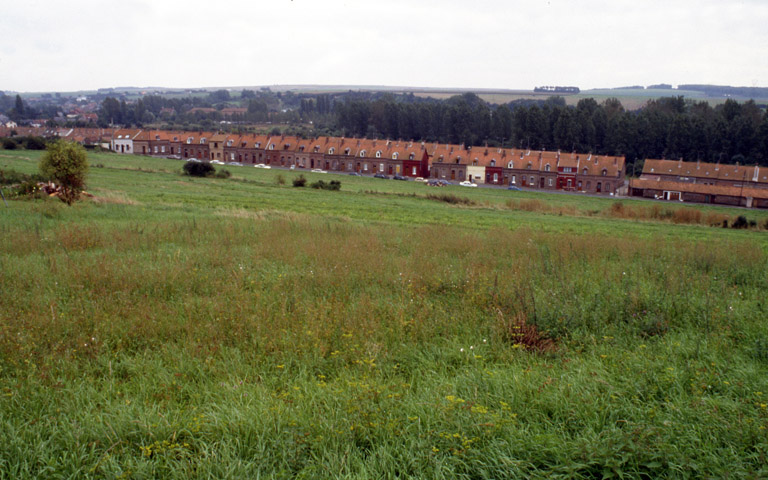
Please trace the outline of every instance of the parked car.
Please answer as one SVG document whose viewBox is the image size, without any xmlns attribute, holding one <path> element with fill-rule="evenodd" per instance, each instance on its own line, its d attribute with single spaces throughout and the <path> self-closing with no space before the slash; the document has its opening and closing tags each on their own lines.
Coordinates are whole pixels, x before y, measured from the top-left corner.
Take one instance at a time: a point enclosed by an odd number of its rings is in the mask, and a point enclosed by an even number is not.
<svg viewBox="0 0 768 480">
<path fill-rule="evenodd" d="M 451 183 L 443 179 L 430 179 L 427 183 L 428 186 L 440 186 L 440 187 L 444 186 L 451 185 Z"/>
<path fill-rule="evenodd" d="M 518 187 L 513 185 L 511 185 L 506 189 L 509 190 L 516 191 L 520 191 L 522 190 Z"/>
<path fill-rule="evenodd" d="M 474 183 L 470 181 L 463 181 L 459 183 L 460 186 L 469 187 L 477 187 L 477 184 Z"/>
<path fill-rule="evenodd" d="M 389 179 L 390 177 L 384 174 L 376 174 L 375 173 L 374 178 Z"/>
<path fill-rule="evenodd" d="M 255 164 L 254 167 L 257 168 L 267 169 L 271 169 L 271 166 L 267 165 L 263 163 L 259 164 Z"/>
<path fill-rule="evenodd" d="M 398 174 L 391 177 L 395 180 L 407 181 L 409 179 L 406 177 Z"/>
<path fill-rule="evenodd" d="M 327 171 L 317 168 L 316 169 L 312 169 L 311 172 L 318 173 L 328 173 Z"/>
<path fill-rule="evenodd" d="M 424 177 L 416 177 L 414 180 L 414 181 L 419 182 L 424 182 L 424 183 L 428 182 L 428 180 L 423 178 Z"/>
<path fill-rule="evenodd" d="M 201 161 L 196 158 L 193 157 L 186 160 L 188 162 L 201 163 Z"/>
<path fill-rule="evenodd" d="M 228 162 L 227 165 L 234 166 L 242 166 L 242 163 L 238 162 Z"/>
<path fill-rule="evenodd" d="M 178 160 L 182 158 L 178 155 L 170 155 L 165 158 L 172 159 Z"/>
<path fill-rule="evenodd" d="M 221 161 L 217 160 L 213 160 L 209 163 L 217 165 L 225 165 L 225 163 Z"/>
<path fill-rule="evenodd" d="M 356 172 L 351 172 L 347 175 L 354 176 L 363 176 L 360 173 Z"/>
</svg>

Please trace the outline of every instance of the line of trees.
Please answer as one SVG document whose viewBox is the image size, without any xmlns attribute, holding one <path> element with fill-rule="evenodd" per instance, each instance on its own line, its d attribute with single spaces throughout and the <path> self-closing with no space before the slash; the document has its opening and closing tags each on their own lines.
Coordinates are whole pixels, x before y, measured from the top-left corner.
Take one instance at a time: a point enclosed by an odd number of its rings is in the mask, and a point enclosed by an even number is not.
<svg viewBox="0 0 768 480">
<path fill-rule="evenodd" d="M 372 101 L 352 100 L 335 104 L 337 126 L 345 135 L 419 140 L 522 148 L 587 152 L 610 155 L 625 155 L 630 165 L 646 158 L 683 158 L 690 161 L 719 161 L 724 163 L 747 162 L 768 165 L 768 115 L 752 101 L 741 103 L 729 99 L 723 104 L 713 108 L 709 103 L 687 100 L 682 97 L 671 97 L 652 100 L 639 111 L 626 111 L 618 99 L 608 99 L 600 103 L 590 98 L 580 100 L 576 106 L 567 106 L 563 97 L 552 97 L 545 101 L 514 102 L 494 107 L 473 94 L 465 94 L 442 101 L 407 103 L 393 96 Z"/>
</svg>

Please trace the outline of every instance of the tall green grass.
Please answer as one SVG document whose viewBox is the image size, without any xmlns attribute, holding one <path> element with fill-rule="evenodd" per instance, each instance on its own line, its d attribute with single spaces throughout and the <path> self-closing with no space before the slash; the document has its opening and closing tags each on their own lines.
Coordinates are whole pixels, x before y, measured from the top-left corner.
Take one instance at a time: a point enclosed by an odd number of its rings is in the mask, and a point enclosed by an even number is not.
<svg viewBox="0 0 768 480">
<path fill-rule="evenodd" d="M 366 193 L 378 180 L 362 179 L 358 190 L 343 179 L 340 193 L 282 187 L 253 169 L 232 180 L 188 181 L 172 171 L 134 171 L 126 159 L 107 155 L 104 169 L 95 168 L 90 188 L 98 199 L 67 208 L 56 201 L 11 201 L 0 222 L 0 478 L 116 477 L 425 478 L 764 477 L 768 442 L 768 329 L 764 293 L 768 285 L 765 234 L 649 221 L 638 223 L 605 215 L 581 216 L 582 199 L 573 200 L 576 215 L 504 208 L 507 197 L 495 197 L 499 207 L 475 208 L 430 201 L 412 184 L 377 194 Z M 613 201 L 583 200 L 608 212 Z M 24 172 L 24 159 L 13 164 Z"/>
</svg>

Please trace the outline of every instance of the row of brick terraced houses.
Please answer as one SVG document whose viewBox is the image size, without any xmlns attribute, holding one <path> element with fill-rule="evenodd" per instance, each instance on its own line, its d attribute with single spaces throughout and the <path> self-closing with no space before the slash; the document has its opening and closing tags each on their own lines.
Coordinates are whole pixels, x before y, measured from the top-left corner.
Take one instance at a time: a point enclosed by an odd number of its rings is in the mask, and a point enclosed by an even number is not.
<svg viewBox="0 0 768 480">
<path fill-rule="evenodd" d="M 631 179 L 629 193 L 634 196 L 672 201 L 705 203 L 760 208 L 768 208 L 768 168 L 757 166 L 728 165 L 716 163 L 692 162 L 649 159 L 645 161 L 643 171 L 639 179 Z"/>
<path fill-rule="evenodd" d="M 112 150 L 120 153 L 240 163 L 244 165 L 264 164 L 272 166 L 374 174 L 398 175 L 461 181 L 468 180 L 479 184 L 509 185 L 548 190 L 559 190 L 611 194 L 619 192 L 625 184 L 625 157 L 538 151 L 419 142 L 335 137 L 300 138 L 292 136 L 248 135 L 235 135 L 205 132 L 175 132 L 152 130 L 121 129 L 115 132 L 111 145 Z"/>
</svg>

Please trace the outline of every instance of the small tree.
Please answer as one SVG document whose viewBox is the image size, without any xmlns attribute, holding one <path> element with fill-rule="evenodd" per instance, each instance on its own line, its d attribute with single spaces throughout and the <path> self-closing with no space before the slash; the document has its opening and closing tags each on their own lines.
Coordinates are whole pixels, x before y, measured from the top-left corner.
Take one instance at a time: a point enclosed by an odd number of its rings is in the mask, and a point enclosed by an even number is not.
<svg viewBox="0 0 768 480">
<path fill-rule="evenodd" d="M 39 169 L 43 176 L 49 178 L 61 187 L 60 198 L 69 205 L 78 199 L 84 187 L 88 166 L 86 152 L 82 146 L 72 142 L 58 141 L 49 145 L 40 162 Z"/>
<path fill-rule="evenodd" d="M 211 176 L 215 174 L 215 168 L 208 162 L 187 162 L 183 167 L 184 172 L 186 175 L 198 177 L 204 177 Z"/>
</svg>

